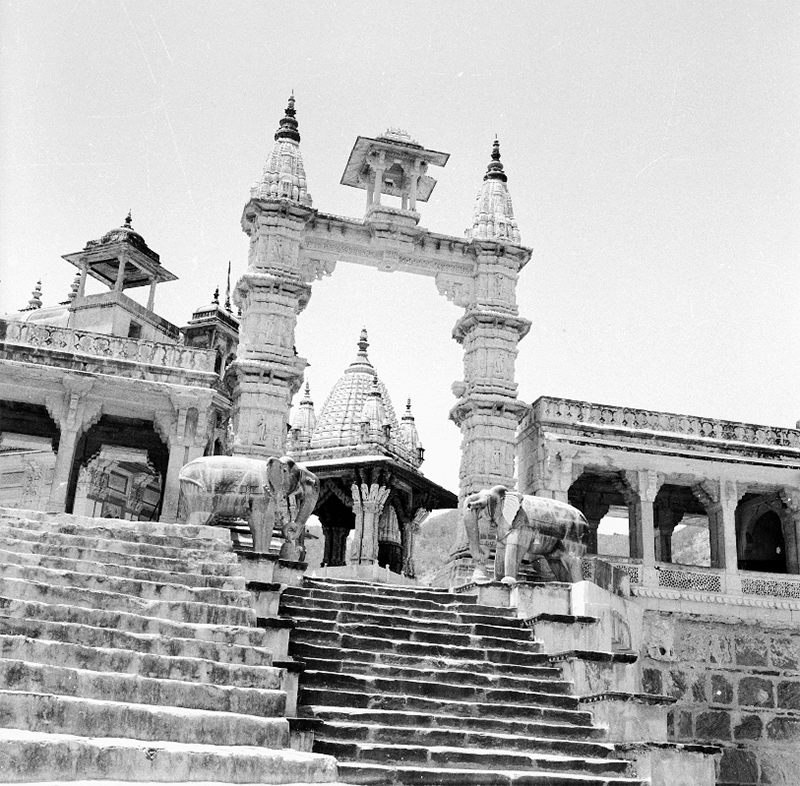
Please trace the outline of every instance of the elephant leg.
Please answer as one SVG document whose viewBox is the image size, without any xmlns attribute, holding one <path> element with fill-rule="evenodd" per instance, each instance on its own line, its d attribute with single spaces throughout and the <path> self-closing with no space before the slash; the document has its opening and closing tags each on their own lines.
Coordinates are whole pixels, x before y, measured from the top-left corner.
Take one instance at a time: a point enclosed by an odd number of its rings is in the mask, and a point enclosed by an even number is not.
<svg viewBox="0 0 800 786">
<path fill-rule="evenodd" d="M 480 531 L 477 512 L 469 509 L 465 514 L 463 519 L 468 541 L 469 550 L 473 560 L 474 569 L 472 577 L 472 582 L 484 583 L 489 581 L 486 569 L 489 554 L 489 550 L 480 543 Z"/>
<path fill-rule="evenodd" d="M 560 560 L 566 575 L 566 581 L 570 581 L 574 583 L 583 581 L 582 566 L 582 561 L 577 555 L 566 550 L 562 555 Z"/>
<path fill-rule="evenodd" d="M 273 500 L 265 494 L 252 497 L 248 520 L 248 524 L 253 538 L 253 550 L 257 553 L 268 553 L 271 542 L 275 516 Z"/>
<path fill-rule="evenodd" d="M 534 535 L 533 529 L 529 527 L 520 527 L 511 530 L 506 540 L 505 561 L 505 575 L 502 579 L 502 583 L 511 584 L 516 583 L 522 559 L 528 551 L 532 542 Z"/>
</svg>

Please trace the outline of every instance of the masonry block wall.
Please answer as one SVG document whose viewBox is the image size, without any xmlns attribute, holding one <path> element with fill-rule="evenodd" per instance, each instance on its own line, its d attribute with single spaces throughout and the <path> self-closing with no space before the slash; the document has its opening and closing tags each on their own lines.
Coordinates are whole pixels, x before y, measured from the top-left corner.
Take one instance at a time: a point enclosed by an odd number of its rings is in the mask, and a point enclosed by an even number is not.
<svg viewBox="0 0 800 786">
<path fill-rule="evenodd" d="M 800 783 L 800 630 L 792 632 L 787 624 L 649 611 L 645 615 L 642 659 L 645 692 L 670 695 L 678 699 L 669 715 L 669 735 L 676 741 L 706 741 L 722 745 L 724 749 L 718 780 L 720 786 L 746 785 L 795 786 Z"/>
</svg>

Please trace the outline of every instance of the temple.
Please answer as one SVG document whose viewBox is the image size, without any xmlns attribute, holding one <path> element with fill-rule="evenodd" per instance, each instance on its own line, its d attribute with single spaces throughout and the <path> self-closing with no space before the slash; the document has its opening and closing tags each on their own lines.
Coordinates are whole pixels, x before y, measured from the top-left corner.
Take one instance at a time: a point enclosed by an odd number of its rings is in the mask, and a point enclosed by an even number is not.
<svg viewBox="0 0 800 786">
<path fill-rule="evenodd" d="M 20 663 L 64 670 L 48 691 L 31 675 L 8 728 L 38 734 L 29 745 L 52 742 L 54 729 L 73 736 L 89 772 L 144 773 L 194 780 L 234 782 L 224 744 L 247 746 L 256 783 L 521 783 L 530 771 L 585 784 L 794 784 L 800 731 L 800 430 L 544 396 L 527 405 L 519 396 L 515 369 L 519 343 L 532 328 L 517 304 L 516 284 L 533 251 L 523 245 L 497 138 L 471 210 L 464 199 L 465 233 L 450 236 L 425 229 L 421 212 L 450 156 L 416 142 L 400 128 L 356 138 L 340 183 L 366 192 L 364 215 L 351 219 L 313 206 L 304 165 L 294 95 L 274 132 L 272 148 L 241 212 L 248 248 L 235 280 L 191 312 L 181 327 L 156 314 L 156 288 L 177 281 L 126 215 L 123 223 L 63 258 L 78 270 L 64 302 L 45 305 L 46 287 L 39 280 L 26 307 L 0 318 L 0 503 L 9 562 L 1 622 Z M 420 471 L 425 452 L 409 400 L 398 413 L 370 357 L 367 329 L 358 336 L 355 357 L 317 410 L 295 330 L 317 282 L 341 262 L 426 277 L 456 309 L 452 337 L 463 349 L 463 375 L 451 385 L 455 400 L 448 416 L 462 434 L 458 490 L 443 489 Z M 545 581 L 537 559 L 525 559 L 519 585 L 472 583 L 473 561 L 460 528 L 443 550 L 433 588 L 416 582 L 415 544 L 431 510 L 456 507 L 474 492 L 495 487 L 571 503 L 589 522 L 580 582 Z M 316 508 L 324 539 L 322 564 L 311 576 L 305 563 L 253 551 L 236 520 L 220 527 L 182 525 L 179 471 L 193 459 L 217 454 L 262 459 L 287 455 L 314 472 L 322 486 Z M 115 629 L 121 619 L 132 631 L 179 641 L 187 663 L 166 667 L 155 654 L 151 673 L 92 683 L 83 653 L 56 647 L 85 624 L 98 672 L 118 668 L 104 650 L 144 646 L 143 639 Z M 129 691 L 139 712 L 156 695 L 198 715 L 130 724 L 120 713 L 112 725 L 132 756 L 115 770 L 103 768 L 92 708 L 74 703 L 99 697 L 122 711 Z M 162 695 L 150 684 L 207 660 L 214 666 L 179 679 L 180 690 Z M 17 780 L 46 782 L 55 776 L 32 755 Z M 283 750 L 290 741 L 309 758 L 280 759 L 253 754 L 262 745 Z M 207 746 L 214 751 L 192 770 L 196 749 L 156 749 L 154 741 Z M 506 533 L 488 525 L 480 535 L 491 560 Z M 355 335 L 324 337 L 326 351 L 348 346 Z M 76 711 L 54 715 L 43 703 L 62 700 Z M 148 287 L 145 306 L 127 294 L 136 287 Z M 41 558 L 30 544 L 40 534 L 46 547 Z M 99 600 L 97 581 L 117 587 Z M 52 650 L 37 643 L 43 631 L 54 638 Z M 0 750 L 15 750 L 12 734 Z"/>
</svg>

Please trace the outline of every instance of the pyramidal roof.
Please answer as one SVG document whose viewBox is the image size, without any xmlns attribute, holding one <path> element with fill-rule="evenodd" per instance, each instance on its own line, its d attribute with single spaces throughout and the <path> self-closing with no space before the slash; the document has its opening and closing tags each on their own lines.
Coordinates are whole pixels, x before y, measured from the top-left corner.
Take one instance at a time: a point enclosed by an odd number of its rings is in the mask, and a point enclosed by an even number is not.
<svg viewBox="0 0 800 786">
<path fill-rule="evenodd" d="M 285 113 L 274 136 L 274 145 L 267 159 L 260 177 L 251 188 L 251 197 L 255 199 L 286 199 L 310 207 L 313 201 L 307 190 L 306 176 L 302 157 L 299 146 L 300 138 L 296 116 L 294 95 L 289 98 Z"/>
<path fill-rule="evenodd" d="M 366 330 L 362 330 L 359 338 L 357 356 L 334 386 L 316 418 L 307 448 L 314 454 L 326 454 L 338 456 L 381 453 L 392 454 L 416 468 L 421 464 L 421 444 L 415 428 L 409 429 L 409 423 L 413 424 L 409 406 L 402 425 L 396 415 L 388 390 L 379 377 L 367 354 L 369 344 Z M 299 450 L 306 447 L 298 440 L 311 421 L 308 409 L 313 407 L 307 390 L 291 429 L 297 431 Z M 302 423 L 299 410 L 303 410 Z"/>
<path fill-rule="evenodd" d="M 517 244 L 521 243 L 520 233 L 514 215 L 512 201 L 507 185 L 507 177 L 500 159 L 499 141 L 495 139 L 488 168 L 475 202 L 472 227 L 465 232 L 470 239 L 501 241 Z"/>
</svg>

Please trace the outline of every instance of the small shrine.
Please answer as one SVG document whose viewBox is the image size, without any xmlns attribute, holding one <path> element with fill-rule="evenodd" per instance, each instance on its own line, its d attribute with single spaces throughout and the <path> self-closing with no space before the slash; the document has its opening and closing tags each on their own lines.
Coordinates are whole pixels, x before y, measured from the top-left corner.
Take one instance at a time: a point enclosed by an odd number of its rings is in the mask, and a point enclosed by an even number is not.
<svg viewBox="0 0 800 786">
<path fill-rule="evenodd" d="M 316 474 L 322 482 L 322 492 L 315 512 L 321 522 L 325 544 L 322 568 L 323 575 L 345 575 L 367 578 L 375 566 L 410 578 L 414 578 L 413 555 L 415 535 L 421 523 L 432 509 L 457 507 L 457 496 L 424 477 L 419 470 L 425 454 L 408 400 L 402 417 L 397 417 L 388 391 L 368 357 L 369 344 L 366 330 L 362 330 L 359 339 L 357 356 L 334 386 L 317 416 L 308 384 L 292 421 L 288 439 L 289 454 Z"/>
</svg>

